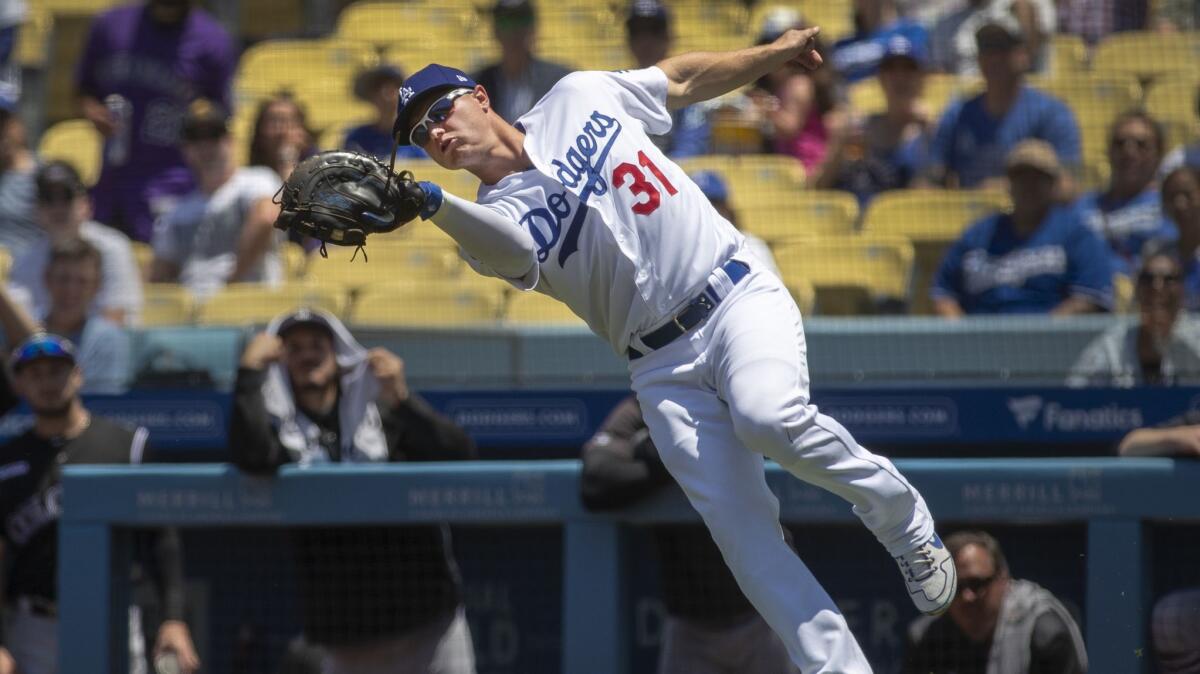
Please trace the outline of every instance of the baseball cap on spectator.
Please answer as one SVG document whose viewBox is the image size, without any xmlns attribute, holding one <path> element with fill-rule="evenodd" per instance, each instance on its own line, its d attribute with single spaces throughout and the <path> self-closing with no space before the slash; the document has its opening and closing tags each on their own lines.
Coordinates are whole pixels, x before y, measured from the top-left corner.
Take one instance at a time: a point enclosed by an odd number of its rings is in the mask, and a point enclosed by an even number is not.
<svg viewBox="0 0 1200 674">
<path fill-rule="evenodd" d="M 410 145 L 409 136 L 412 123 L 410 119 L 416 111 L 420 111 L 425 104 L 429 102 L 432 96 L 457 88 L 473 88 L 477 86 L 475 81 L 461 70 L 447 66 L 436 64 L 430 64 L 410 76 L 400 88 L 396 120 L 393 127 L 393 135 L 402 146 Z"/>
<path fill-rule="evenodd" d="M 42 165 L 35 174 L 36 198 L 39 202 L 56 202 L 69 201 L 75 197 L 86 194 L 87 190 L 77 170 L 69 163 L 59 160 L 53 160 Z"/>
<path fill-rule="evenodd" d="M 1024 43 L 1025 39 L 1021 26 L 1015 17 L 1006 14 L 1002 14 L 991 17 L 976 30 L 975 37 L 977 48 L 981 51 L 992 49 L 1010 49 Z"/>
<path fill-rule="evenodd" d="M 532 26 L 536 20 L 536 12 L 531 0 L 497 0 L 492 9 L 493 20 L 496 29 L 501 30 L 517 28 L 526 28 Z"/>
<path fill-rule="evenodd" d="M 43 332 L 31 336 L 13 350 L 10 360 L 11 369 L 16 372 L 26 365 L 41 359 L 58 359 L 66 361 L 72 364 L 76 364 L 76 351 L 74 346 L 68 339 L 52 334 Z"/>
<path fill-rule="evenodd" d="M 283 317 L 275 333 L 282 338 L 286 333 L 295 328 L 303 326 L 319 328 L 333 336 L 334 330 L 328 319 L 320 312 L 307 308 L 301 308 Z"/>
<path fill-rule="evenodd" d="M 670 14 L 668 7 L 658 0 L 635 0 L 631 5 L 626 20 L 626 30 L 629 35 L 637 33 L 650 33 L 660 35 L 665 35 L 669 32 Z"/>
<path fill-rule="evenodd" d="M 777 39 L 789 29 L 803 27 L 804 19 L 800 12 L 793 8 L 780 6 L 767 11 L 762 21 L 756 43 L 760 45 L 772 42 Z"/>
<path fill-rule="evenodd" d="M 383 64 L 363 70 L 356 75 L 353 84 L 353 92 L 356 98 L 368 102 L 383 83 L 393 83 L 397 89 L 403 84 L 405 78 L 401 70 L 391 64 Z"/>
<path fill-rule="evenodd" d="M 1006 159 L 1006 170 L 1010 172 L 1019 168 L 1032 168 L 1040 171 L 1051 177 L 1058 178 L 1062 172 L 1062 167 L 1053 146 L 1045 141 L 1038 139 L 1027 139 L 1019 143 L 1011 150 Z"/>
<path fill-rule="evenodd" d="M 724 202 L 728 201 L 728 189 L 726 183 L 716 171 L 705 170 L 692 173 L 690 177 L 699 187 L 706 198 L 714 202 Z"/>
<path fill-rule="evenodd" d="M 928 64 L 928 52 L 925 42 L 921 40 L 913 40 L 901 34 L 895 34 L 888 39 L 884 46 L 884 50 L 880 62 L 880 66 L 894 59 L 908 60 L 916 65 L 918 69 L 925 70 Z"/>
<path fill-rule="evenodd" d="M 210 100 L 201 98 L 193 101 L 188 107 L 183 120 L 181 130 L 181 137 L 184 141 L 189 142 L 218 139 L 228 135 L 228 114 L 221 105 Z"/>
</svg>

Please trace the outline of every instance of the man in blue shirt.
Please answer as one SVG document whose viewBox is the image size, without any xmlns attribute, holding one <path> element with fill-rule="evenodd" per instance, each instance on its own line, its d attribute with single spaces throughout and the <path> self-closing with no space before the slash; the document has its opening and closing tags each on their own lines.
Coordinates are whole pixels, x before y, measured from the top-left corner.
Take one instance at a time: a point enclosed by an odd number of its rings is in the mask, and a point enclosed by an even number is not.
<svg viewBox="0 0 1200 674">
<path fill-rule="evenodd" d="M 1117 271 L 1127 275 L 1131 274 L 1144 244 L 1152 239 L 1175 240 L 1178 236 L 1175 226 L 1163 217 L 1155 178 L 1164 150 L 1164 135 L 1161 127 L 1147 112 L 1133 111 L 1120 116 L 1110 127 L 1108 155 L 1111 171 L 1110 183 L 1106 190 L 1087 193 L 1075 204 L 1078 217 L 1107 242 L 1114 255 L 1114 264 Z"/>
<path fill-rule="evenodd" d="M 985 84 L 985 92 L 966 101 L 951 104 L 940 121 L 931 152 L 931 164 L 927 173 L 933 182 L 950 187 L 974 188 L 998 185 L 1004 171 L 1004 158 L 1022 139 L 1037 138 L 1050 143 L 1061 161 L 1073 169 L 1077 168 L 1081 159 L 1080 132 L 1074 114 L 1066 104 L 1054 97 L 1026 86 L 1024 78 L 1030 64 L 1030 59 L 1019 24 L 1014 20 L 998 18 L 980 27 L 976 34 L 980 68 Z"/>
<path fill-rule="evenodd" d="M 923 51 L 928 41 L 928 34 L 924 26 L 915 21 L 900 17 L 893 0 L 856 0 L 854 15 L 856 34 L 833 44 L 832 63 L 847 84 L 874 76 L 878 71 L 879 66 L 885 55 L 886 47 L 893 38 L 900 36 Z"/>
<path fill-rule="evenodd" d="M 1112 297 L 1112 258 L 1103 241 L 1074 215 L 1070 208 L 1055 205 L 1055 192 L 1063 171 L 1051 146 L 1042 140 L 1024 140 L 1009 154 L 1006 163 L 1014 212 L 990 215 L 973 224 L 948 251 L 936 275 L 931 293 L 937 314 L 952 318 L 967 314 L 1044 313 L 1059 315 L 1087 313 L 1110 308 Z"/>
</svg>

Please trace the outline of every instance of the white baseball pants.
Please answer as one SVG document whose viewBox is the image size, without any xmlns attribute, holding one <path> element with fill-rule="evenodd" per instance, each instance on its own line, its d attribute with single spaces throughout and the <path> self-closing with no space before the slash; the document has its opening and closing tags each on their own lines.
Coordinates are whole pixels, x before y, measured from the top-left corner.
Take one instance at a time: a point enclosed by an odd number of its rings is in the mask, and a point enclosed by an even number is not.
<svg viewBox="0 0 1200 674">
<path fill-rule="evenodd" d="M 793 662 L 805 673 L 863 674 L 872 671 L 841 614 L 821 585 L 784 540 L 779 520 L 779 503 L 766 485 L 763 456 L 773 459 L 794 476 L 843 497 L 893 557 L 908 551 L 933 534 L 933 520 L 922 498 L 889 461 L 862 448 L 839 423 L 820 413 L 810 401 L 805 339 L 799 309 L 781 281 L 754 264 L 750 275 L 734 288 L 720 269 L 709 280 L 725 297 L 707 321 L 665 347 L 630 362 L 631 379 L 649 429 L 664 463 L 705 523 L 744 593 L 784 642 Z"/>
</svg>

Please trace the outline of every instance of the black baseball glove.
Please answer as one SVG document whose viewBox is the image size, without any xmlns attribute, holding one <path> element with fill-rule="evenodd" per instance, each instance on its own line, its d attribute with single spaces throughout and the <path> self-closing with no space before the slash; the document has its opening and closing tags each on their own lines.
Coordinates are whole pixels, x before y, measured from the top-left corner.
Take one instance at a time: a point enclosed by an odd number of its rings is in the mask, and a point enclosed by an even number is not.
<svg viewBox="0 0 1200 674">
<path fill-rule="evenodd" d="M 409 222 L 418 215 L 425 200 L 425 192 L 414 180 L 411 172 L 401 171 L 397 176 L 383 163 L 372 157 L 341 150 L 321 152 L 302 161 L 286 180 L 277 195 L 276 202 L 282 207 L 274 227 L 314 238 L 326 243 L 348 246 L 363 246 L 369 234 L 390 232 Z"/>
</svg>

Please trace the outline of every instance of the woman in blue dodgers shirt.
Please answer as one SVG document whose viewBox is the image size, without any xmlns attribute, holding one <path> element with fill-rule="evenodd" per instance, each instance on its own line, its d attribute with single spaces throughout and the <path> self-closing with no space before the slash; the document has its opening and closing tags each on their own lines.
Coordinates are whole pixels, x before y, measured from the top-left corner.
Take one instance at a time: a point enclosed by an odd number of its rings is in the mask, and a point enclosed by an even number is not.
<svg viewBox="0 0 1200 674">
<path fill-rule="evenodd" d="M 1128 275 L 1134 271 L 1144 245 L 1153 239 L 1172 240 L 1178 237 L 1175 227 L 1163 217 L 1155 174 L 1163 157 L 1165 138 L 1161 125 L 1145 111 L 1131 111 L 1120 116 L 1111 125 L 1109 133 L 1108 158 L 1112 176 L 1106 189 L 1085 194 L 1074 206 L 1081 220 L 1107 242 L 1113 253 L 1117 271 Z"/>
<path fill-rule="evenodd" d="M 938 315 L 953 318 L 965 314 L 1031 313 L 1076 314 L 1109 309 L 1112 298 L 1112 261 L 1107 246 L 1066 207 L 1055 205 L 1055 193 L 1063 171 L 1051 146 L 1042 140 L 1026 140 L 1017 145 L 1007 158 L 1006 166 L 1014 212 L 989 215 L 971 226 L 948 251 L 935 278 L 931 292 Z"/>
</svg>

